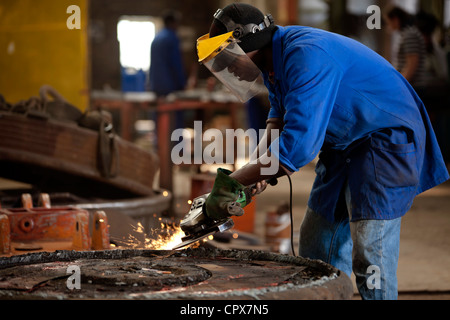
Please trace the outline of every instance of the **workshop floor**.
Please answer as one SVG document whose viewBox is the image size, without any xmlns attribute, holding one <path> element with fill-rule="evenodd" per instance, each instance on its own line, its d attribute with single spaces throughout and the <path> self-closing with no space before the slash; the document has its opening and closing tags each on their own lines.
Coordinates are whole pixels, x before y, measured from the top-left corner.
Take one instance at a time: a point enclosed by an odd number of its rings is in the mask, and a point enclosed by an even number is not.
<svg viewBox="0 0 450 320">
<path fill-rule="evenodd" d="M 398 277 L 399 299 L 412 300 L 427 300 L 431 299 L 450 300 L 450 183 L 445 183 L 417 197 L 411 210 L 403 219 L 402 223 Z M 265 231 L 265 221 L 267 213 L 277 207 L 280 203 L 289 201 L 289 184 L 287 178 L 281 178 L 277 186 L 268 188 L 256 201 L 256 209 L 254 235 L 264 241 Z M 307 201 L 312 183 L 315 176 L 313 164 L 310 164 L 292 176 L 293 190 L 293 204 L 295 245 L 298 240 L 298 234 L 304 214 Z M 175 187 L 174 194 L 177 202 L 184 203 L 189 197 L 190 188 L 188 188 L 190 176 L 188 172 L 175 169 Z M 355 299 L 359 300 L 359 296 L 355 286 Z M 186 208 L 182 204 L 179 214 Z"/>
</svg>

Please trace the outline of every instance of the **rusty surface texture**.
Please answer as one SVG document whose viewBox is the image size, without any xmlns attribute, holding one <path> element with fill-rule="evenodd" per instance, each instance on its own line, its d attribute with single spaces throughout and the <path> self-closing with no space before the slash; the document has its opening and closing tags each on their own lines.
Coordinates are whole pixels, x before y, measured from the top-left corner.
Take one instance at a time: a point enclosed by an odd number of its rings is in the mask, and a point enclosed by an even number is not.
<svg viewBox="0 0 450 320">
<path fill-rule="evenodd" d="M 252 250 L 222 250 L 201 248 L 178 251 L 143 250 L 69 251 L 43 252 L 0 258 L 0 299 L 183 299 L 245 299 L 350 299 L 353 293 L 350 279 L 340 271 L 322 261 Z M 72 288 L 69 283 L 74 283 L 76 274 L 69 271 L 74 266 L 79 269 L 79 288 Z"/>
<path fill-rule="evenodd" d="M 155 153 L 146 151 L 117 136 L 114 137 L 114 147 L 111 151 L 111 175 L 105 177 L 99 167 L 101 158 L 105 156 L 100 150 L 98 132 L 78 125 L 74 122 L 66 122 L 53 119 L 43 119 L 13 112 L 0 111 L 0 176 L 6 178 L 31 184 L 48 189 L 61 190 L 61 184 L 65 187 L 66 191 L 85 196 L 89 196 L 94 191 L 96 195 L 108 199 L 125 194 L 131 196 L 153 196 L 154 192 L 152 187 L 153 179 L 159 165 L 159 160 Z"/>
</svg>

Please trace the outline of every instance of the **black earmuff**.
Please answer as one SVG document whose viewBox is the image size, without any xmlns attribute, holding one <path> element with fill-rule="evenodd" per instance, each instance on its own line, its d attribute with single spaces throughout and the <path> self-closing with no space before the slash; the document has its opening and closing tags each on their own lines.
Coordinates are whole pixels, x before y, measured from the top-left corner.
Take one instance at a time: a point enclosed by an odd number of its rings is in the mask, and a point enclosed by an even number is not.
<svg viewBox="0 0 450 320">
<path fill-rule="evenodd" d="M 244 34 L 244 29 L 241 27 L 237 27 L 233 32 L 233 34 L 232 34 L 235 39 L 240 39 Z"/>
</svg>

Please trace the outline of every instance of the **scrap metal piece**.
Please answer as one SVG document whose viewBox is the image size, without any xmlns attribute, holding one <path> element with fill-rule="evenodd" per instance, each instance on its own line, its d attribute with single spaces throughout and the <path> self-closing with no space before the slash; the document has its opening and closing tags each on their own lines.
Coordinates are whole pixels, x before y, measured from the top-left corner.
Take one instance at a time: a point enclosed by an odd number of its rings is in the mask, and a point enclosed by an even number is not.
<svg viewBox="0 0 450 320">
<path fill-rule="evenodd" d="M 89 232 L 89 214 L 86 212 L 80 212 L 82 211 L 76 213 L 75 219 L 76 219 L 75 227 L 75 231 L 73 234 L 73 238 L 72 247 L 77 250 L 89 250 L 91 247 L 91 240 Z"/>
<path fill-rule="evenodd" d="M 109 229 L 107 216 L 104 211 L 96 211 L 94 214 L 94 218 L 92 234 L 92 250 L 102 250 L 110 248 L 110 244 Z"/>
<path fill-rule="evenodd" d="M 89 214 L 86 210 L 70 206 L 48 208 L 42 207 L 30 207 L 28 203 L 25 208 L 16 208 L 0 209 L 0 214 L 8 215 L 10 226 L 11 241 L 22 241 L 49 240 L 71 240 L 77 223 L 77 215 L 85 216 L 85 219 L 88 220 Z"/>
<path fill-rule="evenodd" d="M 42 193 L 40 194 L 39 195 L 38 206 L 41 207 L 47 208 L 51 208 L 51 204 L 50 197 L 48 193 Z"/>
<path fill-rule="evenodd" d="M 33 207 L 32 198 L 30 194 L 22 194 L 21 198 L 23 207 L 21 208 L 0 208 L 0 254 L 4 255 L 15 254 L 15 251 L 28 251 L 66 249 L 85 250 L 90 250 L 92 242 L 89 225 L 90 215 L 88 211 L 83 209 L 71 206 L 61 206 L 51 207 L 48 194 L 41 194 L 38 200 L 40 207 Z M 104 211 L 94 213 L 95 226 L 93 227 L 94 245 L 94 250 L 99 250 L 110 249 L 109 244 L 109 236 L 107 218 Z"/>
<path fill-rule="evenodd" d="M 149 250 L 60 251 L 54 252 L 38 252 L 15 256 L 0 258 L 0 299 L 146 299 L 160 300 L 183 299 L 218 299 L 225 300 L 272 299 L 288 300 L 293 299 L 351 299 L 353 295 L 353 287 L 350 279 L 345 273 L 322 261 L 252 250 L 225 250 L 206 248 L 199 248 L 175 251 Z M 79 289 L 69 290 L 64 276 L 72 265 L 82 269 Z"/>
<path fill-rule="evenodd" d="M 33 208 L 33 204 L 31 194 L 26 193 L 21 195 L 21 200 L 23 208 L 28 209 Z"/>
<path fill-rule="evenodd" d="M 8 254 L 10 251 L 10 241 L 11 243 L 10 236 L 10 225 L 8 217 L 6 214 L 1 214 L 0 212 L 0 254 Z"/>
</svg>

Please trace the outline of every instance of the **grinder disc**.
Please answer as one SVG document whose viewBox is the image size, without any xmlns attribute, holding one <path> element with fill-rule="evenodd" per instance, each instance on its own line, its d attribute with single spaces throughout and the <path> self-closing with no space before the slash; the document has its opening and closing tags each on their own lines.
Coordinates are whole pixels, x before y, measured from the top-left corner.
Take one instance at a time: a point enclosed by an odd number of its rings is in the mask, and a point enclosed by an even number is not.
<svg viewBox="0 0 450 320">
<path fill-rule="evenodd" d="M 230 218 L 226 219 L 228 220 L 218 222 L 214 225 L 210 226 L 205 225 L 203 230 L 183 238 L 182 239 L 183 242 L 173 247 L 172 249 L 175 250 L 185 247 L 198 241 L 207 237 L 212 234 L 216 233 L 217 232 L 223 232 L 230 229 L 234 226 L 234 221 Z"/>
</svg>

